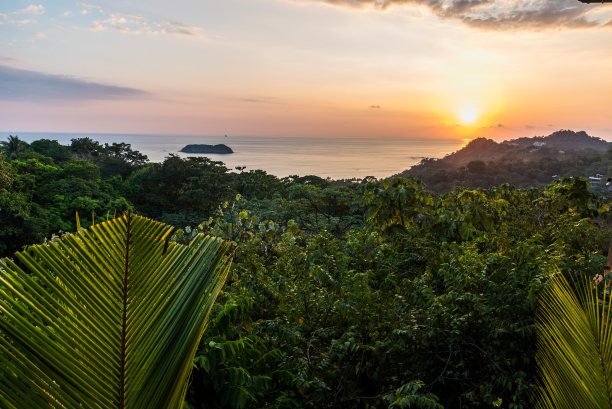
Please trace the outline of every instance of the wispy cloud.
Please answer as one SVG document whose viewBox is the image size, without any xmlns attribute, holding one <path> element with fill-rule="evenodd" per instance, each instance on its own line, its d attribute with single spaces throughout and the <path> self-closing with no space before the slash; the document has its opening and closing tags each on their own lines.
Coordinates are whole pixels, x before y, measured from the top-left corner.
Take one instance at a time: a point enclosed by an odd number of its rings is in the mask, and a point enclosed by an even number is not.
<svg viewBox="0 0 612 409">
<path fill-rule="evenodd" d="M 17 20 L 9 17 L 9 15 L 2 13 L 0 13 L 0 26 L 4 23 L 19 25 L 24 25 L 29 24 L 33 22 L 36 20 L 26 19 Z"/>
<path fill-rule="evenodd" d="M 41 15 L 45 13 L 45 7 L 42 5 L 30 5 L 23 9 L 11 12 L 7 14 L 5 13 L 0 13 L 0 25 L 4 24 L 4 23 L 21 26 L 33 23 L 37 21 L 31 18 L 22 18 L 18 16 L 22 16 L 27 15 L 32 16 Z"/>
<path fill-rule="evenodd" d="M 174 21 L 163 21 L 156 24 L 154 26 L 162 32 L 173 34 L 191 36 L 197 36 L 200 29 L 196 27 L 183 23 Z"/>
<path fill-rule="evenodd" d="M 363 8 L 367 7 L 384 10 L 396 6 L 421 6 L 427 8 L 434 14 L 443 19 L 450 19 L 459 20 L 471 27 L 488 30 L 501 30 L 524 29 L 532 30 L 589 28 L 608 27 L 612 26 L 610 18 L 602 20 L 591 16 L 594 8 L 610 10 L 609 6 L 597 5 L 587 5 L 575 0 L 543 0 L 537 1 L 527 0 L 384 0 L 309 0 L 340 6 Z"/>
<path fill-rule="evenodd" d="M 150 20 L 144 16 L 140 15 L 113 13 L 109 13 L 105 19 L 94 20 L 89 29 L 95 31 L 113 30 L 128 34 L 141 35 L 176 35 L 194 37 L 202 37 L 202 30 L 198 27 L 175 21 L 161 21 L 155 22 Z"/>
<path fill-rule="evenodd" d="M 77 4 L 81 9 L 81 14 L 88 14 L 92 12 L 97 12 L 101 15 L 104 11 L 102 7 L 98 5 L 86 3 L 85 2 L 81 2 Z"/>
<path fill-rule="evenodd" d="M 29 5 L 29 6 L 23 9 L 16 12 L 14 13 L 17 14 L 24 14 L 37 15 L 41 15 L 45 13 L 45 7 L 42 5 Z"/>
<path fill-rule="evenodd" d="M 69 100 L 90 100 L 144 97 L 150 95 L 147 91 L 132 88 L 110 85 L 85 80 L 69 76 L 55 75 L 9 67 L 5 65 L 0 65 L 0 100 L 30 100 L 35 102 L 52 100 L 56 101 Z"/>
<path fill-rule="evenodd" d="M 249 103 L 268 104 L 279 104 L 281 103 L 277 97 L 248 97 L 244 98 L 241 98 L 240 101 Z"/>
</svg>

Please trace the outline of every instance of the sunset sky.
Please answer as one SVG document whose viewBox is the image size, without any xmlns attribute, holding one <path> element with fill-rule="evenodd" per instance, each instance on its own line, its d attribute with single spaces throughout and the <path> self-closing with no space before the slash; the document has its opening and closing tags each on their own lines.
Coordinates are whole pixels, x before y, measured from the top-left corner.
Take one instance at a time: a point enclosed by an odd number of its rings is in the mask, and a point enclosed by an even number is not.
<svg viewBox="0 0 612 409">
<path fill-rule="evenodd" d="M 0 132 L 74 132 L 286 136 L 332 136 L 472 138 L 478 136 L 500 139 L 548 134 L 557 129 L 586 130 L 589 134 L 612 140 L 612 5 L 584 4 L 574 0 L 222 0 L 113 0 L 94 2 L 13 0 L 0 2 Z"/>
</svg>

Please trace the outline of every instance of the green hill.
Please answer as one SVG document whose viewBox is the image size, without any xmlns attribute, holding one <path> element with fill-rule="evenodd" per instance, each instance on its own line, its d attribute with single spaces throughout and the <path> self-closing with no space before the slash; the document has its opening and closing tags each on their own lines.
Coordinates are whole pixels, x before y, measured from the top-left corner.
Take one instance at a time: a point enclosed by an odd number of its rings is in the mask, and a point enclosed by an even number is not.
<svg viewBox="0 0 612 409">
<path fill-rule="evenodd" d="M 600 138 L 590 136 L 585 131 L 576 132 L 568 130 L 561 130 L 546 136 L 525 137 L 500 143 L 484 138 L 477 138 L 460 150 L 439 159 L 426 158 L 416 165 L 396 176 L 411 176 L 422 180 L 430 190 L 441 192 L 448 191 L 458 187 L 485 188 L 504 183 L 509 183 L 519 187 L 539 186 L 549 183 L 556 177 L 578 176 L 587 177 L 598 174 L 604 175 L 605 179 L 612 174 L 612 153 L 609 149 L 610 143 Z M 597 186 L 598 182 L 594 181 L 593 185 Z"/>
</svg>

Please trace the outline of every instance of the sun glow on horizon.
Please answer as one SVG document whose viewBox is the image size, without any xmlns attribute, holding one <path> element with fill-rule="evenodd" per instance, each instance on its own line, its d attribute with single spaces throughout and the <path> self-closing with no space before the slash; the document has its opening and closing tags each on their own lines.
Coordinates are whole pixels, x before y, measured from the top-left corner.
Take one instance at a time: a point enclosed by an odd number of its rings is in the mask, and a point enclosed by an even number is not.
<svg viewBox="0 0 612 409">
<path fill-rule="evenodd" d="M 478 117 L 479 111 L 475 108 L 469 107 L 471 108 L 464 108 L 459 111 L 459 115 L 460 119 L 463 124 L 473 124 L 476 120 Z"/>
</svg>

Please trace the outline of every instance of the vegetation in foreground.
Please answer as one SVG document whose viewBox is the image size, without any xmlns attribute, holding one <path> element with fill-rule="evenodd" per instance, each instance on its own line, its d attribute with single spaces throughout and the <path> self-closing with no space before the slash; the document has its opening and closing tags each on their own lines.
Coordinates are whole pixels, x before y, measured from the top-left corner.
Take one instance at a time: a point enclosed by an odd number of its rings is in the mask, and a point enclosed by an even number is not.
<svg viewBox="0 0 612 409">
<path fill-rule="evenodd" d="M 612 362 L 612 321 L 610 315 L 610 295 L 607 290 L 600 294 L 594 290 L 594 284 L 587 279 L 572 285 L 561 275 L 557 275 L 550 280 L 540 302 L 540 308 L 537 319 L 538 335 L 538 350 L 536 356 L 539 375 L 538 401 L 536 407 L 544 409 L 569 408 L 609 408 L 611 404 L 612 392 L 610 388 L 612 381 L 610 366 Z M 595 278 L 604 278 L 600 275 Z"/>
<path fill-rule="evenodd" d="M 213 318 L 197 352 L 187 400 L 191 408 L 386 408 L 390 407 L 431 408 L 532 408 L 535 384 L 535 319 L 537 302 L 548 281 L 557 271 L 572 283 L 603 272 L 609 236 L 610 203 L 606 197 L 593 194 L 584 178 L 566 178 L 540 188 L 519 189 L 507 184 L 483 190 L 458 189 L 444 194 L 432 194 L 418 180 L 402 178 L 337 186 L 315 176 L 279 179 L 262 171 L 230 172 L 220 164 L 201 158 L 170 157 L 160 164 L 129 162 L 129 144 L 116 154 L 101 148 L 99 154 L 76 157 L 72 146 L 67 157 L 33 150 L 32 144 L 7 160 L 0 161 L 0 242 L 4 256 L 28 243 L 40 242 L 61 230 L 73 231 L 74 212 L 79 210 L 84 226 L 129 209 L 180 226 L 187 226 L 175 233 L 173 240 L 188 242 L 195 232 L 204 231 L 238 244 L 229 278 L 213 309 Z M 105 167 L 106 161 L 119 161 L 122 165 Z"/>
<path fill-rule="evenodd" d="M 33 409 L 43 408 L 156 409 L 182 408 L 191 371 L 191 365 L 213 304 L 227 276 L 231 255 L 229 243 L 199 234 L 187 247 L 167 241 L 172 229 L 168 226 L 127 212 L 122 216 L 66 236 L 47 245 L 37 245 L 15 255 L 15 259 L 0 259 L 0 296 L 2 311 L 0 322 L 0 400 L 1 408 L 14 409 L 24 408 Z"/>
</svg>

